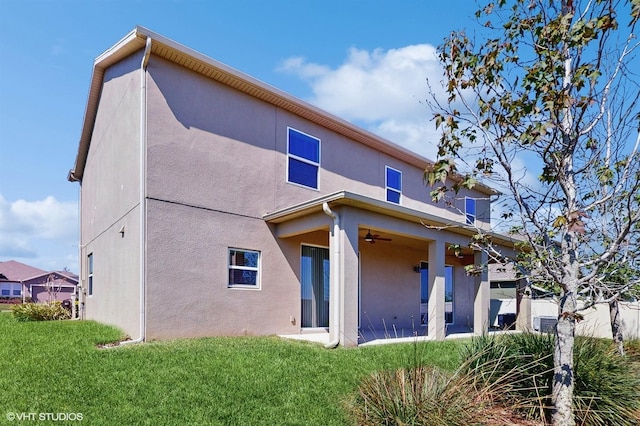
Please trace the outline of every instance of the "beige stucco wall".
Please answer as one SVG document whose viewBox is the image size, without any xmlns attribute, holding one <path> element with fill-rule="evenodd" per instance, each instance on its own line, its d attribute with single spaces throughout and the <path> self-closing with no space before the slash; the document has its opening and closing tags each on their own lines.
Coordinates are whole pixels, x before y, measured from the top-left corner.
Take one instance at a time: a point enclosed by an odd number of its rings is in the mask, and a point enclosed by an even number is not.
<svg viewBox="0 0 640 426">
<path fill-rule="evenodd" d="M 390 244 L 380 242 L 373 244 L 364 243 L 360 245 L 361 279 L 361 328 L 365 330 L 386 330 L 390 333 L 394 333 L 394 325 L 399 335 L 411 336 L 414 331 L 425 334 L 420 325 L 420 273 L 414 272 L 413 268 L 427 257 L 426 243 L 422 251 L 416 249 L 403 247 L 395 247 L 390 251 Z"/>
<path fill-rule="evenodd" d="M 252 335 L 256 334 L 295 333 L 300 329 L 289 320 L 299 318 L 299 285 L 296 277 L 300 253 L 298 246 L 292 243 L 282 250 L 265 222 L 258 218 L 240 217 L 232 214 L 150 200 L 148 204 L 147 309 L 148 318 L 147 339 L 159 339 L 179 336 L 190 337 L 213 335 Z M 257 289 L 228 288 L 228 247 L 256 250 L 261 251 L 261 287 Z"/>
<path fill-rule="evenodd" d="M 94 259 L 93 295 L 84 297 L 86 318 L 118 326 L 133 338 L 137 338 L 139 334 L 139 180 L 139 139 L 140 79 L 138 67 L 140 55 L 136 54 L 108 69 L 104 77 L 104 84 L 81 187 L 81 248 L 80 252 L 81 272 L 81 282 L 84 292 L 88 292 L 87 277 L 87 255 L 93 253 Z M 123 226 L 125 231 L 123 235 L 119 232 Z"/>
<path fill-rule="evenodd" d="M 290 334 L 300 332 L 300 244 L 329 245 L 330 217 L 319 213 L 312 232 L 287 238 L 276 238 L 274 228 L 262 219 L 264 214 L 343 189 L 381 200 L 385 198 L 385 165 L 402 171 L 403 187 L 402 205 L 462 222 L 462 214 L 432 203 L 422 178 L 422 170 L 270 105 L 152 55 L 147 69 L 146 200 L 146 339 L 219 335 Z M 140 53 L 108 69 L 82 185 L 82 259 L 94 252 L 94 295 L 86 299 L 88 318 L 118 325 L 133 337 L 138 337 L 139 243 L 139 73 Z M 418 234 L 424 244 L 420 249 L 395 243 L 385 250 L 383 245 L 359 245 L 362 258 L 362 308 L 372 321 L 391 320 L 410 329 L 412 315 L 419 323 L 419 276 L 411 268 L 428 257 L 427 242 L 434 239 L 461 244 L 467 239 L 444 231 L 427 230 L 420 225 L 358 212 L 350 216 L 351 232 L 374 225 L 403 235 Z M 288 125 L 321 139 L 321 165 L 318 191 L 286 183 L 286 150 Z M 261 251 L 261 289 L 228 289 L 228 247 Z M 456 267 L 455 321 L 473 319 L 473 280 L 464 275 L 463 267 Z M 358 277 L 353 267 L 348 271 L 350 307 Z M 351 310 L 343 311 L 351 328 L 356 314 Z M 486 206 L 479 200 L 477 211 L 481 218 Z M 126 231 L 124 237 L 118 232 L 124 224 Z M 470 196 L 487 197 L 471 190 Z M 361 327 L 368 326 L 363 312 Z M 81 280 L 86 284 L 86 266 Z"/>
<path fill-rule="evenodd" d="M 225 206 L 225 210 L 259 216 L 316 197 L 343 189 L 379 199 L 385 198 L 385 164 L 403 172 L 403 196 L 402 205 L 459 221 L 463 220 L 462 215 L 447 208 L 443 203 L 433 204 L 429 196 L 429 189 L 423 184 L 423 170 L 400 161 L 290 113 L 161 59 L 152 56 L 149 63 L 148 128 L 148 196 L 191 204 L 195 200 L 203 207 Z M 299 130 L 321 139 L 321 166 L 318 191 L 286 183 L 286 150 L 288 126 Z M 239 198 L 233 190 L 212 192 L 214 182 L 243 190 L 243 196 Z M 479 193 L 467 191 L 460 196 L 487 197 Z M 483 211 L 484 207 L 480 204 L 477 212 Z"/>
</svg>

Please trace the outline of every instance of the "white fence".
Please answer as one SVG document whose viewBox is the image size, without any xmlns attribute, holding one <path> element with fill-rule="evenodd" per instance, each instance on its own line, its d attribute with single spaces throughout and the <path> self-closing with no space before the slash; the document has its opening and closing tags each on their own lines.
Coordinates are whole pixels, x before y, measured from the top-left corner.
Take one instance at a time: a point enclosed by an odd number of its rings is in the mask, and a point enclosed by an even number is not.
<svg viewBox="0 0 640 426">
<path fill-rule="evenodd" d="M 594 307 L 581 312 L 584 316 L 584 320 L 577 324 L 576 333 L 580 335 L 587 335 L 595 337 L 610 338 L 612 337 L 608 304 L 599 304 Z M 640 302 L 629 303 L 620 301 L 619 306 L 623 338 L 625 339 L 640 338 Z M 539 321 L 539 317 L 552 317 L 557 318 L 558 312 L 558 307 L 556 303 L 550 300 L 531 300 L 531 325 Z"/>
</svg>

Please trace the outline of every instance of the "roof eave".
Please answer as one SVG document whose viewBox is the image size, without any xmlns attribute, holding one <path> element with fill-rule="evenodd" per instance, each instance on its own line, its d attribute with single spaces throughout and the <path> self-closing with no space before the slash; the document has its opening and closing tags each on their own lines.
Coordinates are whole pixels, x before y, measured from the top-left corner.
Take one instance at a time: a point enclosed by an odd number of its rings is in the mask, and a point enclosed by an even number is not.
<svg viewBox="0 0 640 426">
<path fill-rule="evenodd" d="M 94 62 L 87 99 L 76 160 L 73 168 L 68 173 L 67 180 L 71 182 L 81 181 L 83 176 L 86 159 L 88 153 L 90 141 L 93 131 L 102 89 L 103 79 L 106 68 L 124 58 L 144 46 L 146 38 L 141 38 L 140 31 L 143 27 L 137 27 L 118 42 L 96 58 Z"/>
<path fill-rule="evenodd" d="M 343 190 L 280 209 L 263 215 L 263 219 L 268 223 L 279 224 L 303 216 L 322 211 L 322 206 L 325 202 L 333 207 L 339 205 L 348 205 L 382 213 L 407 220 L 421 221 L 435 227 L 444 226 L 451 232 L 471 237 L 479 231 L 463 222 L 452 223 L 450 220 L 444 221 L 442 217 L 421 211 L 375 199 L 369 197 Z M 512 248 L 519 240 L 510 236 L 490 231 L 485 231 L 488 236 L 498 244 Z"/>
<path fill-rule="evenodd" d="M 160 56 L 186 67 L 186 63 L 192 64 L 188 68 L 226 85 L 300 116 L 345 136 L 413 165 L 424 169 L 433 162 L 425 157 L 359 127 L 255 78 L 139 25 L 117 43 L 95 59 L 78 151 L 74 168 L 69 172 L 68 179 L 72 181 L 82 181 L 85 163 L 94 126 L 104 73 L 108 67 L 138 50 L 143 48 L 149 36 L 153 41 L 152 54 Z M 483 184 L 478 184 L 474 189 L 489 195 L 498 195 L 497 191 Z"/>
</svg>

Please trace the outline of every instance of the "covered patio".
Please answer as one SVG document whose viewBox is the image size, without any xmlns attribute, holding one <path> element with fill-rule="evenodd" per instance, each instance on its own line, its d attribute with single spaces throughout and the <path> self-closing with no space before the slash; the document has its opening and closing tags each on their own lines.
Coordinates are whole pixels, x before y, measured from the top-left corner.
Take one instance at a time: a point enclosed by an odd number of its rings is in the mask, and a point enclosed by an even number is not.
<svg viewBox="0 0 640 426">
<path fill-rule="evenodd" d="M 317 262 L 310 257 L 308 263 L 304 253 L 299 261 L 301 287 L 300 338 L 319 341 L 329 346 L 352 346 L 407 339 L 443 340 L 455 336 L 487 333 L 489 321 L 490 289 L 487 271 L 469 277 L 464 269 L 466 265 L 486 263 L 485 255 L 466 248 L 456 253 L 448 248 L 452 245 L 466 246 L 475 230 L 460 222 L 456 223 L 424 212 L 345 191 L 340 191 L 264 215 L 276 238 L 284 244 L 290 243 L 292 253 L 298 244 L 304 248 L 308 244 L 325 250 L 322 266 L 330 272 L 310 274 L 305 272 L 305 264 Z M 307 280 L 312 284 L 305 290 Z M 291 261 L 294 270 L 297 262 Z M 313 321 L 306 320 L 310 314 Z"/>
</svg>

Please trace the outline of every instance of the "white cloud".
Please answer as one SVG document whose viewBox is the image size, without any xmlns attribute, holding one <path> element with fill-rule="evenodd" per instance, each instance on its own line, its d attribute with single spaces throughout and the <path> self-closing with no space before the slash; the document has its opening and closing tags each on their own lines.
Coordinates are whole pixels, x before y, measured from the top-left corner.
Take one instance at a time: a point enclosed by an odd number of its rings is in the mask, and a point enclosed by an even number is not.
<svg viewBox="0 0 640 426">
<path fill-rule="evenodd" d="M 370 51 L 354 48 L 350 48 L 342 64 L 333 67 L 308 61 L 301 57 L 292 57 L 282 62 L 277 71 L 293 74 L 309 85 L 312 95 L 307 101 L 334 114 L 430 159 L 435 160 L 440 136 L 432 119 L 432 112 L 426 101 L 433 101 L 433 97 L 442 105 L 447 105 L 448 94 L 442 84 L 443 71 L 436 56 L 436 48 L 428 43 L 387 50 L 377 49 Z M 526 154 L 515 156 L 511 165 L 519 181 L 531 188 L 537 188 L 541 185 L 537 178 L 541 170 L 538 159 Z M 461 159 L 457 164 L 460 171 L 464 172 L 473 167 L 482 147 L 477 144 L 466 144 L 461 151 Z M 494 179 L 485 182 L 506 194 L 511 194 L 505 183 L 505 174 L 497 167 Z M 497 226 L 504 207 L 496 206 L 497 210 L 493 217 Z M 475 96 L 469 90 L 464 94 L 469 103 Z M 460 110 L 465 110 L 462 104 L 452 106 Z"/>
<path fill-rule="evenodd" d="M 425 105 L 423 101 L 429 97 L 428 78 L 438 97 L 442 97 L 442 91 L 438 86 L 443 76 L 437 60 L 435 47 L 427 44 L 421 44 L 386 50 L 378 49 L 371 51 L 353 48 L 350 49 L 344 63 L 335 68 L 320 64 L 309 62 L 305 58 L 295 57 L 284 60 L 278 70 L 294 74 L 310 85 L 313 95 L 309 100 L 313 104 L 364 127 L 396 143 L 430 158 L 434 158 L 438 139 L 429 109 Z"/>
<path fill-rule="evenodd" d="M 42 200 L 30 201 L 25 200 L 7 201 L 0 193 L 0 258 L 4 260 L 14 259 L 44 269 L 61 269 L 66 266 L 75 270 L 77 264 L 78 207 L 76 202 L 63 202 L 56 200 L 53 196 L 49 196 Z"/>
</svg>

